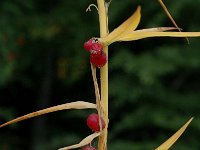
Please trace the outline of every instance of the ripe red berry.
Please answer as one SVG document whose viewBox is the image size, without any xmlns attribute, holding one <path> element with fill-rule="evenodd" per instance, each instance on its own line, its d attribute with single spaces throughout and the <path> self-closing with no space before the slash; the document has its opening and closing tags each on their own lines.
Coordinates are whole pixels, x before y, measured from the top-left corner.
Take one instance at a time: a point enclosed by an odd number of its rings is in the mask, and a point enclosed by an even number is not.
<svg viewBox="0 0 200 150">
<path fill-rule="evenodd" d="M 82 150 L 95 150 L 97 149 L 93 147 L 88 145 L 88 146 L 83 147 Z"/>
<path fill-rule="evenodd" d="M 102 52 L 103 47 L 102 44 L 97 41 L 97 39 L 93 38 L 91 38 L 91 39 L 84 43 L 84 49 L 87 51 L 89 51 L 94 54 L 100 55 Z"/>
<path fill-rule="evenodd" d="M 96 55 L 101 55 L 102 53 L 103 47 L 100 43 L 96 42 L 97 43 L 93 43 L 91 47 L 90 53 Z"/>
<path fill-rule="evenodd" d="M 90 57 L 90 62 L 97 67 L 102 67 L 106 64 L 107 60 L 107 57 L 105 53 L 103 53 L 100 55 L 92 54 L 91 52 Z"/>
<path fill-rule="evenodd" d="M 92 48 L 93 43 L 95 43 L 95 39 L 92 39 L 88 40 L 88 41 L 84 43 L 84 48 L 86 51 L 90 51 Z"/>
<path fill-rule="evenodd" d="M 92 113 L 94 114 L 90 114 L 87 119 L 87 124 L 88 126 L 91 130 L 97 132 L 95 131 L 100 131 L 99 118 L 98 114 Z M 105 127 L 105 123 L 103 119 L 101 118 L 102 129 L 106 128 Z"/>
</svg>

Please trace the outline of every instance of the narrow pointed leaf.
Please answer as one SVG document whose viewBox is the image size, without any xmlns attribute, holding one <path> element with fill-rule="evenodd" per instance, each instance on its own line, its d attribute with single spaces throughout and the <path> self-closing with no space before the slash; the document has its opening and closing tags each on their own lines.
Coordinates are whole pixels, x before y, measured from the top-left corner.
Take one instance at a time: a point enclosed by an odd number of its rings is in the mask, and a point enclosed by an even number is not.
<svg viewBox="0 0 200 150">
<path fill-rule="evenodd" d="M 193 119 L 192 117 L 188 122 L 184 125 L 173 135 L 166 141 L 161 145 L 157 148 L 154 150 L 168 150 L 177 140 L 183 133 Z"/>
<path fill-rule="evenodd" d="M 147 32 L 135 31 L 122 37 L 117 41 L 130 41 L 137 40 L 145 38 L 154 37 L 200 37 L 200 32 Z"/>
<path fill-rule="evenodd" d="M 118 27 L 111 32 L 110 34 L 105 37 L 99 39 L 100 42 L 104 45 L 105 45 L 105 46 L 110 44 L 117 40 L 118 38 L 119 37 L 130 32 L 135 30 L 137 27 L 140 21 L 141 15 L 140 10 L 141 12 L 141 7 L 139 6 L 138 5 L 137 9 L 131 17 L 130 17 Z"/>
<path fill-rule="evenodd" d="M 100 132 L 96 132 L 92 134 L 83 139 L 80 143 L 73 145 L 58 149 L 59 150 L 68 150 L 77 148 L 82 147 L 89 144 L 93 141 L 93 139 L 99 136 L 100 134 Z"/>
<path fill-rule="evenodd" d="M 34 112 L 30 113 L 25 115 L 12 120 L 1 125 L 0 124 L 0 128 L 8 125 L 11 124 L 24 120 L 35 117 L 41 115 L 57 111 L 71 109 L 90 109 L 88 108 L 96 109 L 96 104 L 86 102 L 82 101 L 76 101 L 78 102 L 73 102 L 64 104 L 51 107 L 44 109 Z"/>
</svg>

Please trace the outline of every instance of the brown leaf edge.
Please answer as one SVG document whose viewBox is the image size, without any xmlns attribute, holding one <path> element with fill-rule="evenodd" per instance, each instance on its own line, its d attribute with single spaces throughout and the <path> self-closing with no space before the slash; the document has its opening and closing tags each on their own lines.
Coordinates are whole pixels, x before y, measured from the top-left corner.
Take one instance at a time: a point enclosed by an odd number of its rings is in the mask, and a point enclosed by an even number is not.
<svg viewBox="0 0 200 150">
<path fill-rule="evenodd" d="M 142 29 L 136 30 L 134 31 L 141 32 L 162 32 L 166 31 L 177 30 L 177 28 L 175 27 L 154 27 L 156 28 L 152 28 Z M 178 29 L 183 30 L 181 28 Z M 133 31 L 132 30 L 132 32 L 133 32 Z"/>
<path fill-rule="evenodd" d="M 45 114 L 58 111 L 62 110 L 73 109 L 95 109 L 97 108 L 96 104 L 91 103 L 83 101 L 75 101 L 77 102 L 72 102 L 68 103 L 55 106 L 44 109 L 34 112 L 30 113 L 25 115 L 12 120 L 5 123 L 1 125 L 0 124 L 0 128 L 11 124 L 25 120 L 31 118 Z"/>
<path fill-rule="evenodd" d="M 92 134 L 83 139 L 80 143 L 65 147 L 58 149 L 59 150 L 68 150 L 77 148 L 82 147 L 89 144 L 93 141 L 94 138 L 98 137 L 101 133 L 102 132 L 96 132 Z"/>
</svg>

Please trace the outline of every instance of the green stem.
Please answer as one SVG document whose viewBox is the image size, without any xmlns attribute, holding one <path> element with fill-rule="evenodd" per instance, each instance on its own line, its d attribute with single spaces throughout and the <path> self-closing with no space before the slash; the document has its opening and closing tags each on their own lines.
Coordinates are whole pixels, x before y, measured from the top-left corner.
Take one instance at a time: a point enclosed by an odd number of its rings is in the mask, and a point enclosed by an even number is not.
<svg viewBox="0 0 200 150">
<path fill-rule="evenodd" d="M 100 75 L 101 81 L 100 79 L 101 87 L 101 102 L 102 108 L 104 112 L 104 119 L 106 123 L 106 125 L 108 125 L 108 63 L 106 63 L 106 65 L 100 69 Z M 97 0 L 98 6 L 100 29 L 100 37 L 103 37 L 107 35 L 108 34 L 107 17 L 107 11 L 105 5 L 105 1 L 103 0 Z M 106 127 L 102 132 L 102 133 L 99 138 L 98 149 L 99 150 L 106 150 L 107 148 L 107 126 Z M 108 47 L 104 47 L 104 51 L 108 58 Z"/>
</svg>

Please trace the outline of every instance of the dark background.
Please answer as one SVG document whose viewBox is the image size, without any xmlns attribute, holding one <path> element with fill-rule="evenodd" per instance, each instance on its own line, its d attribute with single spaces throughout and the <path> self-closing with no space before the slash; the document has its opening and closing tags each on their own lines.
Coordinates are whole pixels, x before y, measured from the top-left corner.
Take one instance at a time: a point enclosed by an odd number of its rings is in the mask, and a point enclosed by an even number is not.
<svg viewBox="0 0 200 150">
<path fill-rule="evenodd" d="M 96 1 L 84 0 L 71 1 L 67 0 L 0 0 L 0 122 L 3 123 L 21 115 L 44 108 L 64 103 L 80 100 L 94 102 L 95 98 L 88 55 L 83 48 L 83 42 L 94 36 L 99 36 L 98 12 L 92 7 L 92 12 L 85 13 L 85 10 L 90 3 L 96 3 Z M 139 41 L 115 43 L 109 47 L 109 131 L 108 150 L 151 150 L 156 148 L 184 124 L 191 116 L 195 117 L 188 129 L 172 149 L 177 150 L 200 150 L 200 104 L 200 38 L 190 38 L 190 44 L 183 38 L 150 38 Z M 54 150 L 64 146 L 77 143 L 91 132 L 86 125 L 86 116 L 94 111 L 88 110 L 71 110 L 57 112 L 21 122 L 0 129 L 0 150 Z M 138 29 L 162 26 L 173 26 L 161 7 L 156 0 L 147 1 L 143 0 L 113 0 L 110 6 L 109 17 L 109 27 L 111 31 L 131 15 L 138 5 L 142 5 L 142 18 Z M 168 8 L 180 27 L 187 31 L 200 31 L 200 0 L 182 0 L 180 1 L 165 1 Z M 95 147 L 98 142 L 94 142 Z"/>
</svg>

